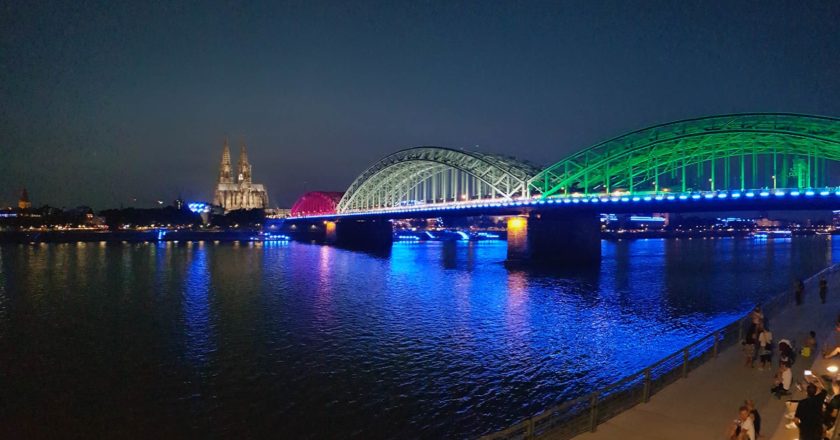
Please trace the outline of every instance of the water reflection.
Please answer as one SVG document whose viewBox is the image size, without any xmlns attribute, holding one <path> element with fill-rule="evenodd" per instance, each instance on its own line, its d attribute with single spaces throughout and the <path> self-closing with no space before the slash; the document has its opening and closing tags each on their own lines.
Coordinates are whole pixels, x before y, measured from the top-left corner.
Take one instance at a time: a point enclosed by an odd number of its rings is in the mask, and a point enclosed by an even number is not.
<svg viewBox="0 0 840 440">
<path fill-rule="evenodd" d="M 362 438 L 465 438 L 498 428 L 642 367 L 791 285 L 792 280 L 817 271 L 838 255 L 832 249 L 836 241 L 816 237 L 760 241 L 743 239 L 604 241 L 602 265 L 584 270 L 505 268 L 506 243 L 394 243 L 389 256 L 351 252 L 330 247 L 295 244 L 188 244 L 56 246 L 0 246 L 0 360 L 0 374 L 17 379 L 0 401 L 19 414 L 33 414 L 16 422 L 36 430 L 41 425 L 75 437 L 108 437 L 107 426 L 121 426 L 134 436 L 155 437 L 223 436 L 313 438 L 356 436 Z"/>
<path fill-rule="evenodd" d="M 207 356 L 215 350 L 210 315 L 210 274 L 208 270 L 207 253 L 203 248 L 187 250 L 189 264 L 184 284 L 183 314 L 185 325 L 184 333 L 186 337 L 186 357 L 196 366 L 203 366 L 207 361 Z"/>
</svg>

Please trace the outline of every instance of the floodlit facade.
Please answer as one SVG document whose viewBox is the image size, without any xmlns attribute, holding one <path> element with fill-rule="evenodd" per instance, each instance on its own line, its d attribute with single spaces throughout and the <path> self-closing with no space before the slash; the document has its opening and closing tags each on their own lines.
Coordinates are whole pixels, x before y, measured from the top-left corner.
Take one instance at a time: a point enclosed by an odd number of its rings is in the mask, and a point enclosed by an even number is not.
<svg viewBox="0 0 840 440">
<path fill-rule="evenodd" d="M 267 192 L 262 184 L 252 184 L 252 169 L 247 157 L 245 145 L 241 146 L 239 160 L 235 176 L 232 167 L 228 142 L 225 140 L 220 168 L 219 179 L 214 194 L 213 204 L 222 207 L 226 211 L 245 209 L 264 209 L 268 207 L 268 197 Z"/>
</svg>

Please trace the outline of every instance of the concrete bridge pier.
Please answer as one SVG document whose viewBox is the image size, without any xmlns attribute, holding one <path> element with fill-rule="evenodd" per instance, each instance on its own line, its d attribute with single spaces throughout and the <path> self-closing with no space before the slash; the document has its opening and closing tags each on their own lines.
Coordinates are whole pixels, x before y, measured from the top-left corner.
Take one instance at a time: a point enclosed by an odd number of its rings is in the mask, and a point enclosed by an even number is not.
<svg viewBox="0 0 840 440">
<path fill-rule="evenodd" d="M 393 240 L 393 231 L 391 222 L 386 219 L 365 219 L 343 218 L 336 220 L 326 220 L 308 221 L 302 220 L 290 222 L 283 227 L 283 231 L 296 241 L 309 242 L 332 245 L 349 249 L 368 251 L 376 251 L 390 248 Z"/>
<path fill-rule="evenodd" d="M 376 251 L 390 248 L 393 241 L 393 229 L 391 221 L 387 219 L 362 219 L 344 218 L 333 222 L 327 222 L 326 227 L 326 242 L 341 247 L 355 250 Z"/>
<path fill-rule="evenodd" d="M 281 231 L 296 241 L 310 243 L 314 242 L 318 243 L 322 243 L 325 241 L 326 233 L 326 224 L 322 221 L 298 221 L 290 222 L 286 221 L 282 226 Z"/>
<path fill-rule="evenodd" d="M 577 213 L 531 213 L 526 216 L 511 217 L 507 223 L 507 236 L 508 244 L 507 261 L 514 264 L 521 263 L 528 263 L 567 266 L 580 266 L 600 263 L 601 253 L 600 220 L 596 212 L 579 212 Z"/>
</svg>

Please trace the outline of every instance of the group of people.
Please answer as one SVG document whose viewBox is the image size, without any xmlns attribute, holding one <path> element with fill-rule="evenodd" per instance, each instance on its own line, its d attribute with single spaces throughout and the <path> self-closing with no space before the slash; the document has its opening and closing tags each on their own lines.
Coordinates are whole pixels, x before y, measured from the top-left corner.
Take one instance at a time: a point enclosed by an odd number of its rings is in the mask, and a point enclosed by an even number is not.
<svg viewBox="0 0 840 440">
<path fill-rule="evenodd" d="M 761 365 L 758 369 L 763 370 L 771 362 L 772 356 L 772 344 L 773 336 L 769 329 L 765 318 L 760 306 L 756 306 L 754 310 L 750 313 L 751 322 L 746 334 L 745 338 L 742 342 L 743 351 L 745 358 L 745 365 L 753 369 L 756 359 L 760 360 Z"/>
<path fill-rule="evenodd" d="M 745 367 L 754 368 L 756 361 L 760 362 L 759 370 L 771 368 L 774 352 L 778 352 L 778 369 L 773 380 L 773 387 L 769 390 L 779 399 L 784 395 L 790 395 L 793 378 L 791 368 L 797 357 L 810 358 L 818 354 L 817 336 L 815 331 L 810 331 L 804 339 L 800 350 L 795 350 L 795 344 L 788 339 L 781 339 L 775 345 L 765 317 L 760 307 L 756 306 L 749 316 L 751 322 L 742 344 Z M 806 391 L 807 397 L 798 401 L 788 400 L 792 413 L 787 416 L 799 431 L 801 440 L 820 440 L 831 437 L 840 407 L 840 383 L 835 376 L 820 378 L 806 371 L 804 381 L 796 384 L 797 389 Z M 747 399 L 739 409 L 738 416 L 731 425 L 728 435 L 729 440 L 754 440 L 759 437 L 761 429 L 761 418 L 752 399 Z M 823 358 L 831 358 L 840 355 L 840 316 L 838 316 L 833 343 L 829 342 L 822 352 Z M 797 305 L 801 305 L 805 290 L 803 281 L 798 281 L 795 286 L 795 299 Z M 819 283 L 819 296 L 822 304 L 826 303 L 827 289 L 827 281 L 823 277 Z M 830 387 L 825 387 L 824 379 L 831 383 Z"/>
</svg>

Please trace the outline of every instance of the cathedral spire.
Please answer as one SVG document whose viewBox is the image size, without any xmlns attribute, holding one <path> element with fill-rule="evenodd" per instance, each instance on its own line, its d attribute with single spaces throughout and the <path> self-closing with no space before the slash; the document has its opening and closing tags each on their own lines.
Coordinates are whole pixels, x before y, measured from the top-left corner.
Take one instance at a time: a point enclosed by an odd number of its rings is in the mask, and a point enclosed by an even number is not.
<svg viewBox="0 0 840 440">
<path fill-rule="evenodd" d="M 28 193 L 25 187 L 23 187 L 21 195 L 18 204 L 19 209 L 27 209 L 31 208 L 31 202 L 30 202 Z"/>
<path fill-rule="evenodd" d="M 231 163 L 230 150 L 227 136 L 225 138 L 223 153 L 220 168 L 219 183 L 233 183 L 232 175 L 232 168 Z"/>
<path fill-rule="evenodd" d="M 252 179 L 251 172 L 251 166 L 248 161 L 246 147 L 244 142 L 242 142 L 240 151 L 238 167 L 238 183 L 251 183 Z"/>
</svg>

